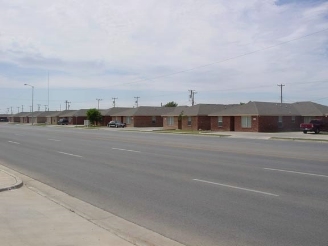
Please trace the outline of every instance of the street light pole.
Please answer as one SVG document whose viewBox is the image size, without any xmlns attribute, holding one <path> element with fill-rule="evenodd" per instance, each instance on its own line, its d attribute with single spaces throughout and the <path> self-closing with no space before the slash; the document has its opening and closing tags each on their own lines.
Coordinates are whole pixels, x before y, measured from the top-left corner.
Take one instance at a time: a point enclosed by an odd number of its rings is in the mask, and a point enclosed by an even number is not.
<svg viewBox="0 0 328 246">
<path fill-rule="evenodd" d="M 26 86 L 30 86 L 32 89 L 32 126 L 34 122 L 33 111 L 34 97 L 34 86 L 27 84 L 23 84 Z"/>
</svg>

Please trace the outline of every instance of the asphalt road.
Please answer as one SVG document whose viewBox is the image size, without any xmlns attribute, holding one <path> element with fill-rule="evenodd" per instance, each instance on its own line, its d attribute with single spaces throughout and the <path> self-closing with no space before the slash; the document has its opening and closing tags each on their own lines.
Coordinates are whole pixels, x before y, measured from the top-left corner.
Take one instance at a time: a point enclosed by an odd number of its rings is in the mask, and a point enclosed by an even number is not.
<svg viewBox="0 0 328 246">
<path fill-rule="evenodd" d="M 293 245 L 302 246 L 317 245 L 328 246 L 328 143 L 300 142 L 269 140 L 232 139 L 206 136 L 178 135 L 151 133 L 128 132 L 124 130 L 87 130 L 51 127 L 37 127 L 0 124 L 0 159 L 12 168 L 87 202 L 186 245 L 247 246 L 260 246 Z"/>
</svg>

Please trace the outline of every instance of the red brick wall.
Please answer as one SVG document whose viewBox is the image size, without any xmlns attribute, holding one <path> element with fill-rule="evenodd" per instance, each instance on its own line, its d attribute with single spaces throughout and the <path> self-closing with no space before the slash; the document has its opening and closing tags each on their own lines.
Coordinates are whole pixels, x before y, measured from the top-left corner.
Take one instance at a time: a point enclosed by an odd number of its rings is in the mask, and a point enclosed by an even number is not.
<svg viewBox="0 0 328 246">
<path fill-rule="evenodd" d="M 235 120 L 235 131 L 246 132 L 272 132 L 295 131 L 299 131 L 299 125 L 303 122 L 303 117 L 297 116 L 295 118 L 295 122 L 292 122 L 292 116 L 283 116 L 283 123 L 280 129 L 278 125 L 279 116 L 252 116 L 251 119 L 252 124 L 250 128 L 241 128 L 241 117 L 236 115 Z M 218 128 L 218 117 L 214 115 L 211 119 L 211 130 L 216 131 L 230 131 L 230 117 L 223 117 L 223 126 Z M 328 118 L 327 121 L 328 123 Z"/>
<path fill-rule="evenodd" d="M 152 121 L 153 116 L 134 116 L 134 127 L 163 127 L 163 118 L 160 116 L 156 116 L 156 119 L 154 123 Z"/>
<path fill-rule="evenodd" d="M 324 116 L 319 116 L 317 117 L 310 117 L 313 119 L 318 119 L 323 120 L 324 123 L 328 124 L 328 117 Z M 300 123 L 304 123 L 305 120 L 303 119 L 306 117 L 302 117 L 302 122 Z"/>
<path fill-rule="evenodd" d="M 110 116 L 103 116 L 102 119 L 101 125 L 106 126 L 107 126 L 107 125 L 112 119 L 112 117 Z"/>
<path fill-rule="evenodd" d="M 163 118 L 163 128 L 166 129 L 178 129 L 178 116 L 175 116 L 174 119 L 174 124 L 169 126 L 167 123 L 167 119 L 168 117 L 166 116 L 164 117 Z"/>
<path fill-rule="evenodd" d="M 211 120 L 211 130 L 214 131 L 228 131 L 232 130 L 230 128 L 230 116 L 223 116 L 222 119 L 222 127 L 219 127 L 218 124 L 218 116 L 212 116 L 210 120 Z"/>
<path fill-rule="evenodd" d="M 69 124 L 78 125 L 84 125 L 84 120 L 87 120 L 87 116 L 80 116 L 76 117 L 72 117 L 72 118 L 69 123 Z"/>
<path fill-rule="evenodd" d="M 199 116 L 197 117 L 198 123 L 197 121 L 198 125 L 198 129 L 197 130 L 201 129 L 202 130 L 210 130 L 211 128 L 211 120 L 209 116 Z"/>
<path fill-rule="evenodd" d="M 112 120 L 116 120 L 117 118 L 117 120 L 123 122 L 121 123 L 126 123 L 126 127 L 133 127 L 134 125 L 134 117 L 130 117 L 130 122 L 128 125 L 127 120 L 128 117 L 127 116 L 123 116 L 121 117 L 112 117 Z"/>
<path fill-rule="evenodd" d="M 256 116 L 251 116 L 251 128 L 242 128 L 241 123 L 241 116 L 236 116 L 235 119 L 235 131 L 244 132 L 258 132 L 258 117 Z"/>
<path fill-rule="evenodd" d="M 186 116 L 183 116 L 182 118 L 181 125 L 182 123 L 181 127 L 182 126 L 181 130 L 188 130 L 197 131 L 198 129 L 197 117 L 191 117 L 191 125 L 188 125 L 188 118 L 190 117 Z"/>
<path fill-rule="evenodd" d="M 204 130 L 210 130 L 211 128 L 211 120 L 209 116 L 192 116 L 191 119 L 191 125 L 188 125 L 188 116 L 183 116 L 182 119 L 182 130 L 187 130 L 198 131 L 199 129 Z"/>
<path fill-rule="evenodd" d="M 275 132 L 294 131 L 299 131 L 300 129 L 299 127 L 302 120 L 302 117 L 298 116 L 295 117 L 295 122 L 292 122 L 292 116 L 283 116 L 282 119 L 282 127 L 279 127 L 278 123 L 279 117 L 277 116 L 260 116 L 259 119 L 259 123 L 260 127 L 259 128 L 259 132 Z"/>
</svg>

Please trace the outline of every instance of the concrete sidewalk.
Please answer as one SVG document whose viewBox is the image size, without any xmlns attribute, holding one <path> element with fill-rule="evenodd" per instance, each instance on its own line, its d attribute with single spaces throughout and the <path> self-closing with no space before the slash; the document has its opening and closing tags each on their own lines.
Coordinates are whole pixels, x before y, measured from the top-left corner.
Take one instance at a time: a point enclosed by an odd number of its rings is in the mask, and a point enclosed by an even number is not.
<svg viewBox="0 0 328 246">
<path fill-rule="evenodd" d="M 56 189 L 31 178 L 8 168 L 0 164 L 0 245 L 3 246 L 111 246 L 130 246 L 134 245 L 143 246 L 183 246 L 183 245 L 154 232 L 144 228 L 82 201 Z"/>
<path fill-rule="evenodd" d="M 311 133 L 305 134 L 302 132 L 278 132 L 274 133 L 244 132 L 212 132 L 203 134 L 219 134 L 226 135 L 230 138 L 234 138 L 253 139 L 261 139 L 265 140 L 274 139 L 288 140 L 309 141 L 317 141 L 328 142 L 328 135 L 327 133 L 323 134 L 322 133 L 318 134 Z"/>
<path fill-rule="evenodd" d="M 0 194 L 0 237 L 2 246 L 25 246 L 29 245 L 38 246 L 50 245 L 57 246 L 61 245 L 63 246 L 104 245 L 131 246 L 132 244 L 100 227 L 52 201 L 25 186 L 19 188 L 23 182 L 19 178 L 12 175 L 6 171 L 0 169 L 0 186 L 3 190 Z"/>
</svg>

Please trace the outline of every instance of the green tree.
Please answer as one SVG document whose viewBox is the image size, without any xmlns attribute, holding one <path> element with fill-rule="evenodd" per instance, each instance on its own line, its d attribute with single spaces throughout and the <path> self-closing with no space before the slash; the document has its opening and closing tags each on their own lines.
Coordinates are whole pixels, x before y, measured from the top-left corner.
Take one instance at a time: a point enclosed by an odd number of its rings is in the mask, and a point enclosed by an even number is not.
<svg viewBox="0 0 328 246">
<path fill-rule="evenodd" d="M 167 103 L 163 106 L 166 107 L 177 107 L 178 105 L 179 104 L 173 101 L 172 101 Z"/>
<path fill-rule="evenodd" d="M 102 120 L 102 116 L 100 112 L 100 111 L 95 108 L 91 109 L 89 109 L 86 114 L 87 114 L 87 118 L 90 122 L 93 125 L 97 124 Z"/>
</svg>

